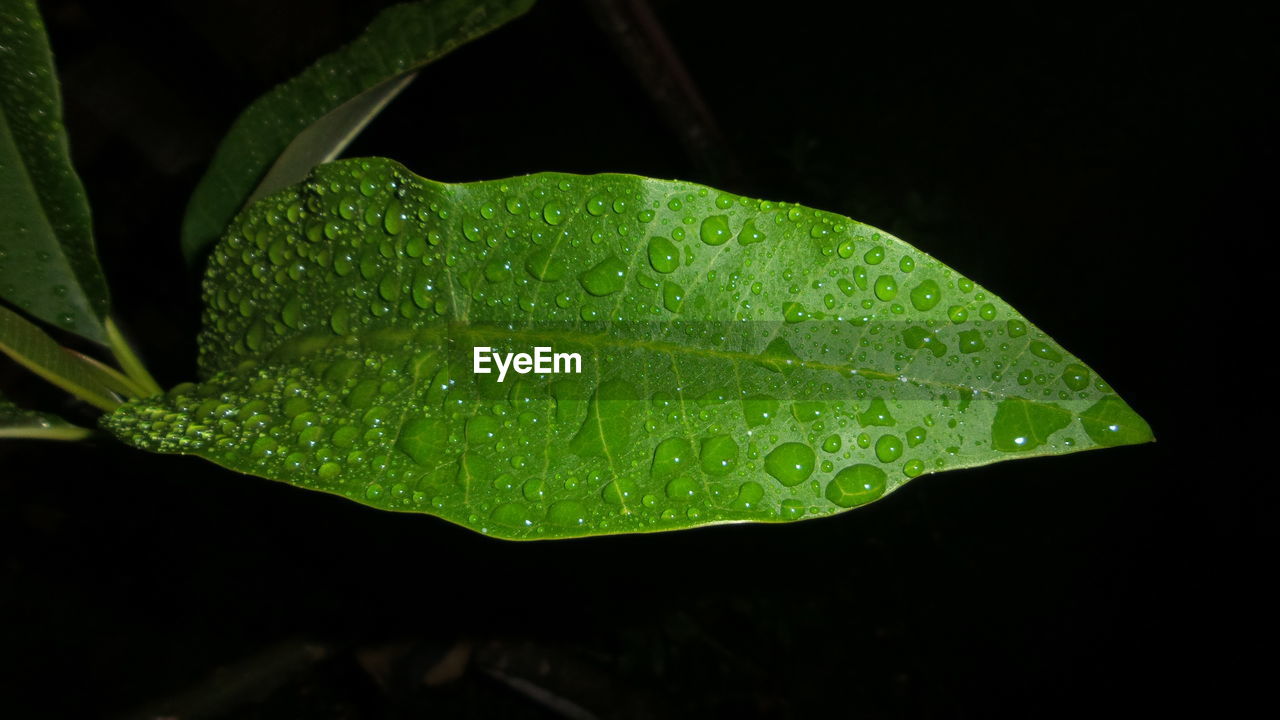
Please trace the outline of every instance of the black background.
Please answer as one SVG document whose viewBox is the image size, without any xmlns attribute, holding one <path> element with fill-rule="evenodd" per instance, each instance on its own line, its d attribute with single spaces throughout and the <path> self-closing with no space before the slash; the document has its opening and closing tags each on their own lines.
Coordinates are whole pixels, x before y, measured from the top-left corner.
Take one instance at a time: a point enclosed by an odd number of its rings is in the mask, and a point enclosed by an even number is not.
<svg viewBox="0 0 1280 720">
<path fill-rule="evenodd" d="M 1255 367 L 1263 335 L 1235 335 L 1223 318 L 1245 316 L 1272 325 L 1244 296 L 1248 284 L 1274 285 L 1258 267 L 1275 201 L 1274 19 L 1218 4 L 1174 12 L 1172 3 L 1101 9 L 1021 3 L 982 8 L 795 1 L 752 9 L 733 2 L 657 2 L 657 13 L 716 117 L 742 172 L 718 178 L 691 159 L 581 3 L 545 0 L 526 17 L 432 65 L 347 153 L 391 156 L 424 176 L 459 182 L 544 170 L 624 172 L 714 182 L 732 191 L 836 211 L 892 231 L 995 291 L 1096 369 L 1152 424 L 1158 443 L 925 476 L 881 502 L 834 518 L 785 526 L 731 526 L 660 535 L 517 544 L 488 539 L 430 517 L 394 514 L 218 469 L 198 459 L 146 456 L 105 439 L 76 446 L 7 441 L 0 448 L 0 713 L 12 718 L 122 714 L 179 695 L 284 642 L 324 645 L 329 658 L 292 673 L 252 671 L 267 687 L 228 711 L 234 717 L 556 717 L 554 713 L 485 671 L 499 667 L 603 717 L 810 717 L 827 711 L 862 717 L 1046 716 L 1197 709 L 1226 714 L 1270 682 L 1275 485 L 1265 484 L 1268 424 L 1250 424 L 1231 408 L 1240 395 L 1267 397 L 1240 368 Z M 74 156 L 93 205 L 99 245 L 119 316 L 165 386 L 193 378 L 198 276 L 183 269 L 176 235 L 187 198 L 225 127 L 251 99 L 358 32 L 377 3 L 184 1 L 160 10 L 140 2 L 41 1 L 61 73 Z M 475 651 L 461 678 L 429 688 L 417 678 L 460 641 Z M 0 369 L 6 388 L 59 409 L 6 363 Z"/>
</svg>

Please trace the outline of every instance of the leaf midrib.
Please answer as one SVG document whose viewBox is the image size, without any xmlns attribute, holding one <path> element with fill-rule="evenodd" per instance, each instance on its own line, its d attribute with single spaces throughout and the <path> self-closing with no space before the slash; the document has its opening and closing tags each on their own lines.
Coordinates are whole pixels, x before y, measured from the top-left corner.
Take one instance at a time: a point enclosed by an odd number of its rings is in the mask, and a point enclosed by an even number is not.
<svg viewBox="0 0 1280 720">
<path fill-rule="evenodd" d="M 724 360 L 734 363 L 758 363 L 763 360 L 779 357 L 738 351 L 722 350 L 678 343 L 620 337 L 609 333 L 581 334 L 573 330 L 536 330 L 489 325 L 476 325 L 451 322 L 434 324 L 426 328 L 399 330 L 407 335 L 430 338 L 473 337 L 515 338 L 533 340 L 546 340 L 553 348 L 557 339 L 590 346 L 649 350 L 656 353 Z M 979 392 L 998 399 L 1012 398 L 1075 417 L 1075 412 L 1056 404 L 1043 402 L 999 390 L 945 382 L 929 378 L 883 372 L 872 368 L 802 359 L 796 356 L 791 367 L 833 372 L 845 376 L 857 376 L 879 381 L 910 382 L 943 390 L 959 392 Z M 292 342 L 320 339 L 349 344 L 360 344 L 363 336 L 355 335 L 341 337 L 300 335 L 271 351 L 258 355 L 258 360 L 270 363 L 272 354 Z M 224 368 L 218 372 L 233 372 L 236 368 Z M 387 332 L 388 328 L 377 328 L 373 332 Z M 304 354 L 309 354 L 329 345 L 324 345 Z"/>
</svg>

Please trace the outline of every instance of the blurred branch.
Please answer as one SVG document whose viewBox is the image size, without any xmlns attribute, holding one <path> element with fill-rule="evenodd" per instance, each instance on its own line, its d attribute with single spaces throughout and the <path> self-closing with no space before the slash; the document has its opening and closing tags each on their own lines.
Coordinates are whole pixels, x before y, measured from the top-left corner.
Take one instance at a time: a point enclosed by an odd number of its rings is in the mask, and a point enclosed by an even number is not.
<svg viewBox="0 0 1280 720">
<path fill-rule="evenodd" d="M 137 720 L 195 720 L 222 716 L 249 702 L 266 696 L 272 691 L 332 654 L 331 648 L 321 644 L 305 641 L 293 641 L 277 644 L 228 667 L 220 668 L 207 680 L 179 694 L 122 716 Z"/>
<path fill-rule="evenodd" d="M 612 41 L 615 48 L 643 86 L 667 125 L 677 134 L 684 147 L 708 182 L 723 183 L 738 176 L 738 166 L 719 129 L 713 115 L 649 4 L 648 0 L 583 0 L 599 26 Z"/>
</svg>

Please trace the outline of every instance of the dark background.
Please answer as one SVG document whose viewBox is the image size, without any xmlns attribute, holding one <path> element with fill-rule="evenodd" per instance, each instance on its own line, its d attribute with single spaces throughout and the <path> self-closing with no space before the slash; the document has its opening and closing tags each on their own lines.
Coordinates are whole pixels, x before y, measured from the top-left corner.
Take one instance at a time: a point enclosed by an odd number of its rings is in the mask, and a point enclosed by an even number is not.
<svg viewBox="0 0 1280 720">
<path fill-rule="evenodd" d="M 841 212 L 891 231 L 991 288 L 1099 371 L 1153 425 L 1158 443 L 925 476 L 878 504 L 829 519 L 784 526 L 730 526 L 661 535 L 518 544 L 492 540 L 427 516 L 393 514 L 219 469 L 196 458 L 146 456 L 105 439 L 81 445 L 5 441 L 0 453 L 0 714 L 10 717 L 91 717 L 175 702 L 225 708 L 229 717 L 555 717 L 539 690 L 604 717 L 810 717 L 828 712 L 864 717 L 1089 716 L 1183 710 L 1230 713 L 1275 679 L 1272 640 L 1276 487 L 1266 472 L 1268 423 L 1249 425 L 1232 400 L 1271 393 L 1237 368 L 1265 367 L 1261 334 L 1235 335 L 1222 318 L 1268 315 L 1245 299 L 1247 285 L 1274 293 L 1259 266 L 1275 205 L 1274 19 L 1221 4 L 1177 12 L 1167 3 L 1101 10 L 1022 3 L 989 7 L 799 1 L 746 10 L 743 3 L 656 1 L 657 13 L 716 117 L 739 173 L 719 173 L 687 152 L 581 3 L 545 0 L 526 17 L 432 65 L 347 153 L 392 156 L 426 177 L 458 182 L 544 170 L 629 172 L 715 183 L 735 192 Z M 198 275 L 184 270 L 176 236 L 186 199 L 225 128 L 254 97 L 360 31 L 378 3 L 185 0 L 162 10 L 140 2 L 41 1 L 62 77 L 73 152 L 94 209 L 98 242 L 119 315 L 164 386 L 194 378 Z M 3 364 L 0 379 L 35 394 L 30 382 Z M 454 667 L 461 676 L 429 686 L 423 673 Z M 212 691 L 238 678 L 250 688 L 224 696 Z M 471 650 L 465 667 L 441 658 Z"/>
</svg>

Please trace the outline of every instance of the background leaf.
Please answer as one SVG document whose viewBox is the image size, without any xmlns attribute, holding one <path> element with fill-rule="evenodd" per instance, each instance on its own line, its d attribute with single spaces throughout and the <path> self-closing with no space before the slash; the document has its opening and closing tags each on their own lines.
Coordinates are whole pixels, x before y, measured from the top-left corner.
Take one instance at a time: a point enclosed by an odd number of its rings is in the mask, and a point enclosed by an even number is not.
<svg viewBox="0 0 1280 720">
<path fill-rule="evenodd" d="M 298 76 L 276 88 L 253 103 L 239 117 L 221 143 L 207 171 L 190 199 L 182 230 L 182 248 L 189 262 L 195 262 L 252 195 L 254 199 L 300 181 L 314 165 L 334 158 L 377 112 L 409 82 L 408 74 L 526 12 L 534 0 L 441 0 L 400 4 L 381 12 L 364 32 L 349 45 L 322 58 Z"/>
<path fill-rule="evenodd" d="M 109 370 L 99 364 L 85 360 L 62 347 L 40 328 L 8 308 L 0 305 L 0 352 L 62 389 L 104 410 L 111 410 L 120 405 L 112 393 L 113 382 L 104 376 Z"/>
<path fill-rule="evenodd" d="M 24 438 L 62 440 L 80 440 L 92 434 L 91 430 L 77 426 L 54 414 L 24 409 L 7 400 L 0 394 L 0 438 Z"/>
<path fill-rule="evenodd" d="M 33 316 L 106 345 L 103 323 L 109 303 L 107 286 L 95 252 L 89 208 L 81 182 L 72 167 L 62 116 L 61 100 L 48 40 L 34 0 L 11 0 L 0 6 L 0 199 L 0 296 Z"/>
<path fill-rule="evenodd" d="M 827 515 L 877 499 L 925 472 L 1151 440 L 1149 427 L 1094 373 L 988 291 L 898 239 L 843 217 L 789 204 L 750 200 L 691 184 L 620 175 L 547 174 L 451 186 L 418 178 L 391 161 L 372 159 L 323 165 L 306 184 L 258 203 L 241 216 L 214 252 L 205 285 L 206 317 L 200 344 L 204 384 L 178 386 L 161 402 L 125 405 L 105 421 L 121 438 L 151 450 L 197 454 L 234 469 L 339 494 L 384 509 L 427 512 L 502 538 L 542 538 L 673 529 L 721 522 L 794 520 Z M 510 376 L 472 373 L 473 346 L 528 352 L 537 344 L 582 355 L 582 374 Z"/>
</svg>

